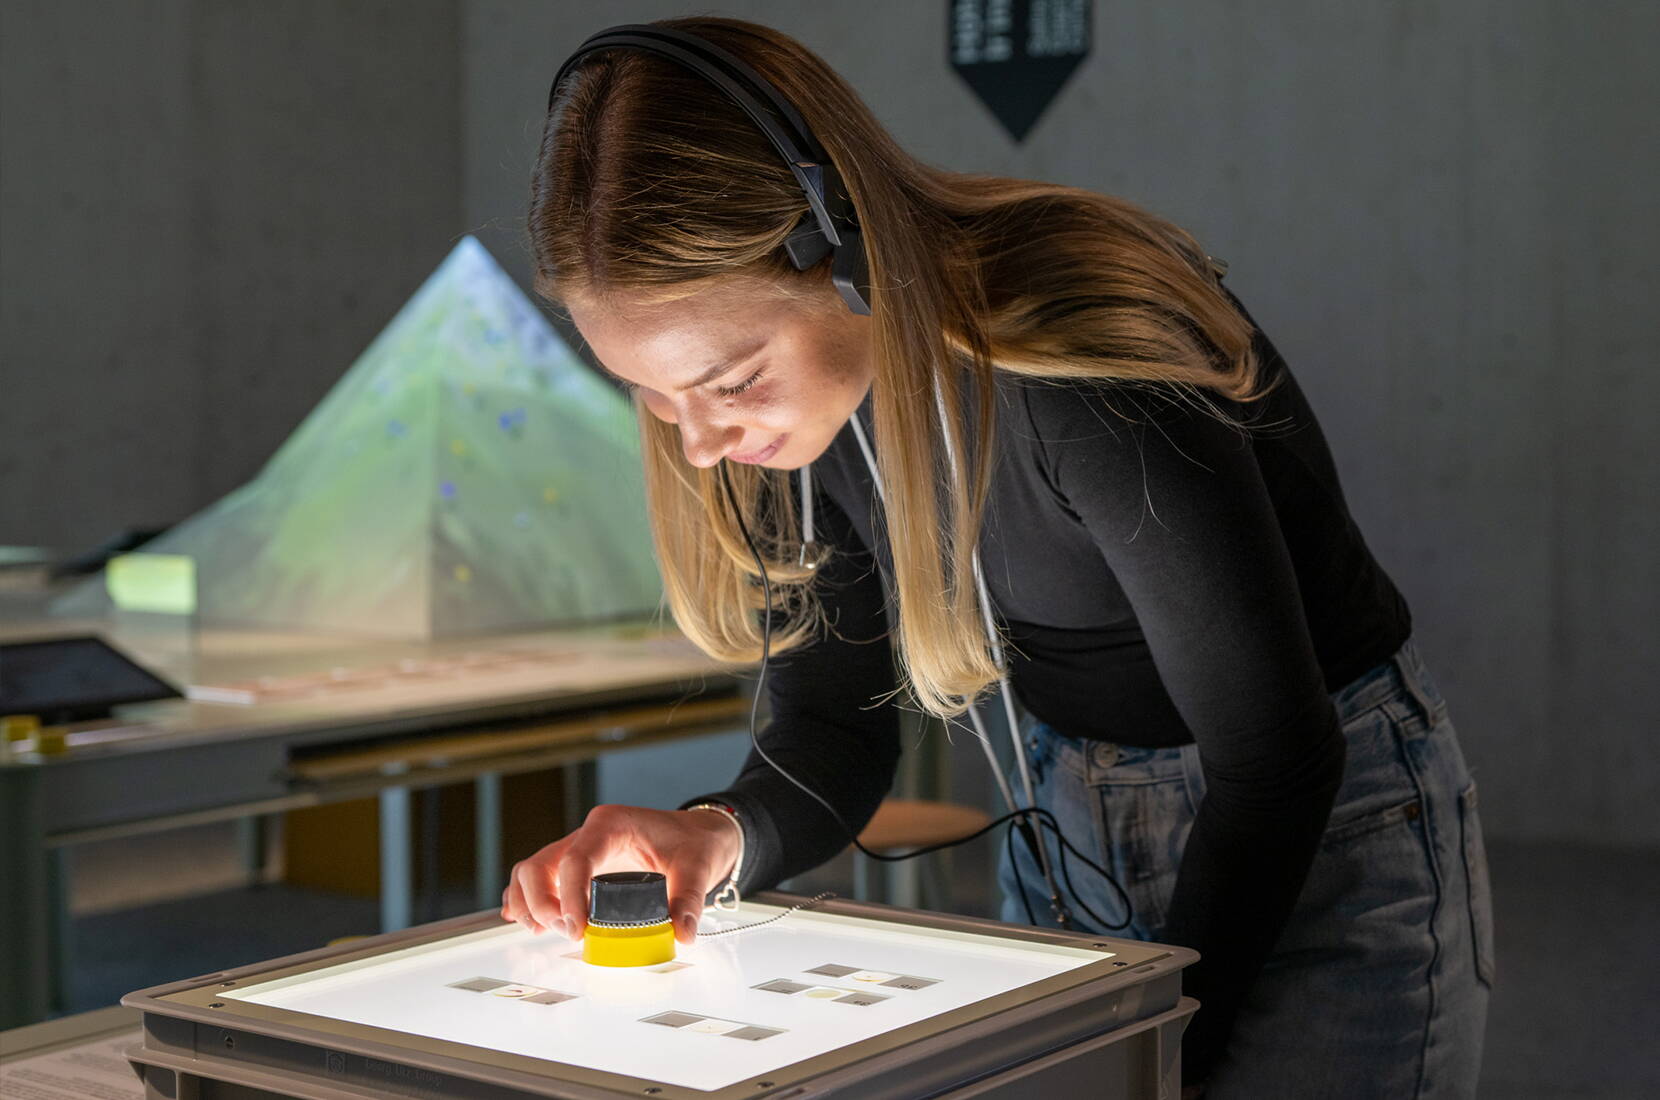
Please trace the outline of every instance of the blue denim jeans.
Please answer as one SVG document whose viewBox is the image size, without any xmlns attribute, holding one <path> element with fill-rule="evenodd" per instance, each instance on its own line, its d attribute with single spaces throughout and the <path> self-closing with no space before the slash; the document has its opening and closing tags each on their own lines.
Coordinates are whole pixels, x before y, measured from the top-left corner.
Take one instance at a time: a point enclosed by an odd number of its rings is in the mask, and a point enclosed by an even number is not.
<svg viewBox="0 0 1660 1100">
<path fill-rule="evenodd" d="M 1443 701 L 1411 640 L 1393 658 L 1333 694 L 1347 743 L 1346 771 L 1319 849 L 1292 916 L 1240 1011 L 1226 1051 L 1206 1087 L 1206 1100 L 1317 1098 L 1423 1100 L 1475 1096 L 1493 968 L 1491 902 L 1475 790 Z M 1029 717 L 1022 729 L 1039 803 L 1054 813 L 1070 842 L 1116 876 L 1131 898 L 1133 919 L 1127 931 L 1096 927 L 1076 903 L 1069 906 L 1079 926 L 1096 933 L 1160 941 L 1181 855 L 1206 786 L 1196 746 L 1149 749 L 1071 738 Z M 1052 923 L 1040 873 L 1025 846 L 1017 844 L 1018 881 L 1006 846 L 999 866 L 1004 921 L 1027 922 L 1022 886 L 1038 923 Z M 1116 892 L 1073 859 L 1070 876 L 1082 900 L 1107 923 L 1124 920 Z"/>
</svg>

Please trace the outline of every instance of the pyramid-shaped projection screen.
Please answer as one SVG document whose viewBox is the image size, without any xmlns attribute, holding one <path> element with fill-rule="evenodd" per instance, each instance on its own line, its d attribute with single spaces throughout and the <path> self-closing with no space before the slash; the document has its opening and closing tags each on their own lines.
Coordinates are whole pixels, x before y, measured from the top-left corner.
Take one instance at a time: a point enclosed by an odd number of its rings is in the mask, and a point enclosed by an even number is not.
<svg viewBox="0 0 1660 1100">
<path fill-rule="evenodd" d="M 196 560 L 202 625 L 288 628 L 402 639 L 420 639 L 642 616 L 656 612 L 661 592 L 648 530 L 636 424 L 626 399 L 586 368 L 477 240 L 462 241 L 251 483 L 142 548 L 146 552 L 188 555 Z M 102 578 L 60 600 L 58 613 L 82 615 L 99 611 Z"/>
</svg>

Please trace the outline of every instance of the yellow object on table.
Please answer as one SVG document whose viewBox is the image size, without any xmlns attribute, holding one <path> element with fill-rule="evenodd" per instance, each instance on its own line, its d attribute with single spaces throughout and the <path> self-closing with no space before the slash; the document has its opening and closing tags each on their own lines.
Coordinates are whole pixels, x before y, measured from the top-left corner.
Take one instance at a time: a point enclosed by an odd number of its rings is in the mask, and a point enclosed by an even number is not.
<svg viewBox="0 0 1660 1100">
<path fill-rule="evenodd" d="M 614 872 L 595 876 L 590 883 L 590 912 L 583 939 L 583 960 L 592 964 L 613 967 L 641 967 L 673 961 L 675 954 L 675 943 L 667 895 L 666 878 L 661 872 Z"/>
<path fill-rule="evenodd" d="M 33 739 L 39 733 L 41 725 L 39 717 L 35 715 L 14 715 L 0 716 L 0 738 L 9 743 Z"/>
<path fill-rule="evenodd" d="M 646 966 L 672 961 L 675 957 L 675 942 L 672 924 L 666 920 L 661 923 L 635 927 L 610 927 L 588 923 L 583 936 L 583 961 L 596 965 L 615 967 L 633 967 Z"/>
</svg>

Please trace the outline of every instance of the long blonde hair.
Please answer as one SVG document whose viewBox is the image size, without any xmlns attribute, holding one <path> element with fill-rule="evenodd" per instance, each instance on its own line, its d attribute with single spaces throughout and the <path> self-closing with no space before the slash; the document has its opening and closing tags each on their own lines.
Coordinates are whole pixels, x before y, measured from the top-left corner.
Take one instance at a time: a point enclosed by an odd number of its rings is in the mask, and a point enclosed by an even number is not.
<svg viewBox="0 0 1660 1100">
<path fill-rule="evenodd" d="M 971 564 L 990 482 L 994 369 L 1043 378 L 1155 383 L 1208 405 L 1208 394 L 1246 402 L 1262 393 L 1249 323 L 1223 294 L 1205 253 L 1184 230 L 1124 200 L 1062 185 L 944 171 L 907 156 L 838 74 L 794 39 L 766 27 L 732 19 L 696 16 L 656 24 L 701 36 L 741 58 L 791 101 L 839 168 L 862 228 L 870 271 L 874 352 L 873 421 L 897 594 L 897 654 L 917 703 L 937 715 L 959 714 L 999 675 L 981 624 Z M 717 90 L 680 65 L 640 51 L 614 50 L 592 56 L 566 80 L 546 122 L 533 182 L 529 225 L 539 291 L 550 300 L 621 292 L 663 299 L 684 296 L 705 280 L 747 276 L 841 307 L 830 284 L 827 260 L 807 273 L 793 270 L 781 245 L 808 208 L 797 181 L 762 134 Z M 637 404 L 654 540 L 669 606 L 684 633 L 714 658 L 747 663 L 760 658 L 762 597 L 756 567 L 715 469 L 687 464 L 675 430 Z M 812 590 L 813 570 L 799 564 L 799 526 L 786 471 L 724 463 L 775 588 L 774 651 L 797 647 L 825 626 Z M 964 373 L 976 416 L 965 424 Z"/>
</svg>

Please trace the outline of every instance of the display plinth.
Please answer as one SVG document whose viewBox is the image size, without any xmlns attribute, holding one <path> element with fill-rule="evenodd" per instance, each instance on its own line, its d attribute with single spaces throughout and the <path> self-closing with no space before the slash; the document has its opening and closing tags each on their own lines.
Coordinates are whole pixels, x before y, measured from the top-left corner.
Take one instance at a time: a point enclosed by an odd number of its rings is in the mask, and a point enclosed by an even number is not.
<svg viewBox="0 0 1660 1100">
<path fill-rule="evenodd" d="M 128 1053 L 153 1096 L 270 1094 L 309 1097 L 560 1097 L 581 1100 L 650 1096 L 671 1100 L 748 1098 L 1054 1097 L 1073 1079 L 1100 1082 L 1099 1096 L 1155 1096 L 1179 1084 L 1179 1035 L 1197 1005 L 1180 997 L 1180 971 L 1198 956 L 1185 948 L 1073 934 L 834 899 L 745 932 L 706 934 L 774 916 L 798 898 L 763 893 L 735 914 L 706 913 L 702 938 L 665 965 L 621 971 L 582 963 L 579 946 L 554 933 L 536 937 L 488 912 L 132 993 L 122 1001 L 144 1013 L 144 1040 Z"/>
</svg>

